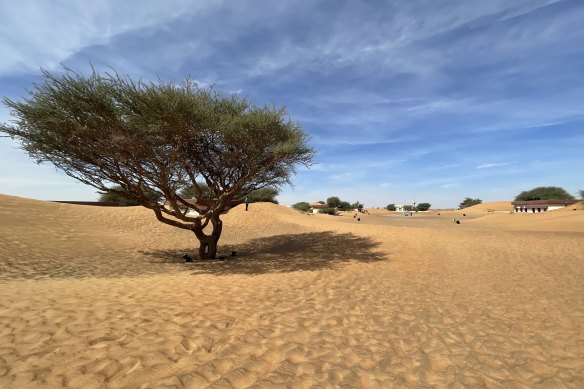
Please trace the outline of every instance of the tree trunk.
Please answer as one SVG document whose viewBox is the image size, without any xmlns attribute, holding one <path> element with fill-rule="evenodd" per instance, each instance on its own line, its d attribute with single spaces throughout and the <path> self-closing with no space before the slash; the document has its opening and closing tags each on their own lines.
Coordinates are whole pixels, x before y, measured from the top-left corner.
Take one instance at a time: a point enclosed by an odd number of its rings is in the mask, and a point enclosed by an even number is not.
<svg viewBox="0 0 584 389">
<path fill-rule="evenodd" d="M 196 230 L 195 233 L 200 242 L 199 254 L 200 259 L 215 259 L 217 253 L 218 241 L 221 235 L 222 231 L 222 221 L 218 219 L 213 219 L 211 220 L 213 228 L 210 235 L 203 235 L 201 230 L 198 234 Z"/>
</svg>

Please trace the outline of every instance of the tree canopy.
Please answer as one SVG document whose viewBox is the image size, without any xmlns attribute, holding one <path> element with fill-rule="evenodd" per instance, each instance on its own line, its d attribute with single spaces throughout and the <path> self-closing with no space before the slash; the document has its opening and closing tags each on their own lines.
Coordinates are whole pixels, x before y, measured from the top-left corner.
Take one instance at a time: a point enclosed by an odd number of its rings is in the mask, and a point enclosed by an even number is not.
<svg viewBox="0 0 584 389">
<path fill-rule="evenodd" d="M 135 206 L 140 204 L 136 201 L 130 200 L 119 193 L 123 193 L 123 188 L 118 185 L 111 189 L 114 191 L 109 191 L 105 193 L 100 194 L 98 201 L 103 202 L 112 202 L 116 203 L 120 206 Z"/>
<path fill-rule="evenodd" d="M 336 208 L 340 206 L 341 202 L 340 198 L 336 196 L 332 196 L 332 197 L 327 198 L 326 203 L 330 208 Z"/>
<path fill-rule="evenodd" d="M 266 187 L 264 188 L 258 189 L 251 192 L 249 196 L 251 201 L 256 202 L 270 202 L 275 204 L 279 204 L 276 198 L 279 193 L 279 189 L 272 187 Z"/>
<path fill-rule="evenodd" d="M 462 201 L 461 205 L 467 206 L 471 206 L 481 204 L 482 202 L 483 201 L 479 198 L 474 199 L 469 197 L 467 197 Z"/>
<path fill-rule="evenodd" d="M 417 208 L 418 211 L 428 211 L 430 209 L 431 205 L 430 203 L 419 203 L 416 208 Z"/>
<path fill-rule="evenodd" d="M 345 201 L 340 201 L 340 202 L 337 208 L 342 211 L 350 211 L 351 209 L 351 205 L 349 202 Z"/>
<path fill-rule="evenodd" d="M 130 77 L 111 73 L 99 74 L 95 70 L 86 77 L 67 68 L 61 76 L 42 70 L 43 81 L 33 85 L 28 98 L 19 102 L 9 99 L 3 99 L 15 122 L 0 124 L 0 131 L 20 142 L 24 150 L 38 163 L 49 162 L 70 176 L 101 191 L 121 194 L 154 212 L 158 220 L 172 226 L 193 231 L 200 243 L 199 254 L 202 258 L 214 258 L 222 228 L 220 216 L 239 195 L 269 186 L 276 188 L 289 183 L 298 165 L 310 165 L 315 152 L 307 145 L 307 137 L 300 124 L 290 121 L 284 108 L 278 108 L 273 105 L 257 106 L 236 95 L 226 95 L 212 88 L 202 88 L 187 78 L 182 83 L 133 81 Z M 200 182 L 204 182 L 209 188 L 212 200 L 208 205 L 188 203 L 179 191 L 192 185 L 197 199 L 204 198 Z M 148 196 L 152 192 L 162 194 L 159 201 Z M 209 223 L 213 226 L 210 233 L 203 231 Z M 112 189 L 112 185 L 120 185 L 121 190 Z M 190 209 L 197 211 L 198 215 L 189 214 Z"/>
<path fill-rule="evenodd" d="M 300 202 L 293 204 L 291 207 L 299 211 L 305 212 L 309 212 L 311 208 L 310 204 L 307 202 Z"/>
<path fill-rule="evenodd" d="M 572 200 L 575 198 L 561 187 L 550 186 L 548 187 L 539 187 L 526 191 L 521 192 L 520 194 L 516 196 L 515 201 L 545 200 Z"/>
<path fill-rule="evenodd" d="M 395 204 L 391 203 L 393 204 L 388 204 L 386 207 L 387 210 L 390 211 L 396 211 L 396 207 Z"/>
</svg>

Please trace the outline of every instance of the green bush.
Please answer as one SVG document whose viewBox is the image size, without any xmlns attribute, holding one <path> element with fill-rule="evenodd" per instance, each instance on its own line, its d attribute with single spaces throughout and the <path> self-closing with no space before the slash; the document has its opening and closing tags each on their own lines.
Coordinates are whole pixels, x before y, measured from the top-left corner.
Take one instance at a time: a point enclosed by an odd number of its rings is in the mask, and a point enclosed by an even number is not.
<svg viewBox="0 0 584 389">
<path fill-rule="evenodd" d="M 124 195 L 124 189 L 119 185 L 114 185 L 108 192 L 104 193 L 100 193 L 99 202 L 114 202 L 121 206 L 135 206 L 140 204 L 136 201 L 130 200 Z M 159 200 L 161 196 L 157 193 L 149 191 L 146 191 L 145 195 L 147 199 L 155 200 Z"/>
<path fill-rule="evenodd" d="M 528 191 L 524 191 L 515 197 L 515 201 L 545 200 L 572 200 L 575 198 L 564 189 L 560 187 L 555 187 L 551 186 L 549 187 L 538 187 Z"/>
<path fill-rule="evenodd" d="M 308 202 L 299 202 L 297 203 L 292 205 L 292 209 L 293 208 L 299 211 L 305 212 L 309 212 L 311 208 Z"/>
<path fill-rule="evenodd" d="M 336 209 L 332 208 L 321 208 L 319 211 L 319 213 L 327 214 L 332 215 L 336 215 L 337 213 Z"/>
<path fill-rule="evenodd" d="M 279 204 L 275 197 L 279 194 L 279 190 L 277 188 L 269 187 L 265 187 L 251 192 L 249 196 L 250 201 L 257 202 L 270 202 L 275 204 Z"/>
<path fill-rule="evenodd" d="M 336 208 L 340 206 L 341 202 L 340 198 L 335 196 L 331 197 L 329 197 L 326 202 L 327 206 L 331 208 Z"/>
<path fill-rule="evenodd" d="M 393 203 L 388 205 L 387 204 L 386 209 L 389 211 L 396 211 L 396 208 L 395 203 L 394 205 Z"/>
<path fill-rule="evenodd" d="M 473 199 L 469 197 L 465 198 L 461 204 L 468 207 L 469 206 L 477 205 L 482 203 L 482 200 L 478 198 L 474 199 Z"/>
<path fill-rule="evenodd" d="M 420 203 L 419 205 L 418 203 L 417 210 L 420 211 L 426 211 L 430 209 L 431 205 L 430 203 Z"/>
<path fill-rule="evenodd" d="M 343 211 L 347 211 L 351 210 L 351 205 L 350 203 L 345 201 L 341 201 L 339 207 L 338 205 L 338 209 Z"/>
</svg>

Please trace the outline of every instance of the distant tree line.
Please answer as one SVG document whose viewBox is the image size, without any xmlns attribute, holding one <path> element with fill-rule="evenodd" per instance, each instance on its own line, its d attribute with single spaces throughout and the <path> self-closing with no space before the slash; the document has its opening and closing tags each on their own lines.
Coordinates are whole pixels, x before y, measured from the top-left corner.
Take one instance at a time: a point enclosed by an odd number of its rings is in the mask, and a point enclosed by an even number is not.
<svg viewBox="0 0 584 389">
<path fill-rule="evenodd" d="M 404 205 L 403 208 L 406 211 L 428 211 L 431 207 L 431 203 L 427 203 L 423 202 L 425 203 L 420 203 L 415 207 L 412 205 Z M 389 211 L 396 211 L 397 209 L 395 203 L 390 203 L 392 204 L 388 204 L 385 208 Z"/>
<path fill-rule="evenodd" d="M 121 206 L 132 206 L 141 205 L 136 201 L 129 199 L 130 195 L 124 195 L 124 189 L 119 185 L 115 185 L 106 192 L 104 193 L 100 193 L 99 201 L 104 202 L 114 202 Z M 276 198 L 279 193 L 278 188 L 267 187 L 254 190 L 247 194 L 242 192 L 235 200 L 243 200 L 246 194 L 251 202 L 270 202 L 275 204 L 279 204 Z M 191 186 L 184 188 L 179 192 L 181 197 L 187 199 L 197 198 L 202 199 L 215 199 L 215 197 L 207 184 L 203 182 L 197 182 L 198 185 L 201 192 L 200 196 L 197 195 L 197 191 L 194 186 Z M 162 196 L 161 194 L 153 192 L 147 192 L 147 195 L 150 199 L 158 201 Z"/>
<path fill-rule="evenodd" d="M 322 213 L 334 215 L 341 211 L 349 211 L 355 209 L 361 212 L 365 204 L 362 204 L 358 201 L 351 204 L 350 202 L 341 200 L 338 196 L 330 196 L 326 201 L 318 201 L 319 204 L 327 205 L 327 207 L 319 209 L 319 213 Z M 311 207 L 308 202 L 298 202 L 291 207 L 299 211 L 306 212 L 310 211 Z"/>
</svg>

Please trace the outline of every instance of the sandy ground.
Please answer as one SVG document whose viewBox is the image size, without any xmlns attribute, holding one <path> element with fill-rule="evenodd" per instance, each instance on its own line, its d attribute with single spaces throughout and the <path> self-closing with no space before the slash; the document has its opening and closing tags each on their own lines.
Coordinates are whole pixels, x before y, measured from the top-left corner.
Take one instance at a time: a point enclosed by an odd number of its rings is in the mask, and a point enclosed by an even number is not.
<svg viewBox="0 0 584 389">
<path fill-rule="evenodd" d="M 252 204 L 248 213 L 237 207 L 224 216 L 225 226 L 220 253 L 238 252 L 234 260 L 182 263 L 181 254 L 195 251 L 196 243 L 191 233 L 159 224 L 151 213 L 141 208 L 105 208 L 49 203 L 0 195 L 0 388 L 135 388 L 350 387 L 377 388 L 409 387 L 584 388 L 584 210 L 564 210 L 538 214 L 513 214 L 480 210 L 462 215 L 456 212 L 405 217 L 392 214 L 361 215 L 361 223 L 349 215 L 335 217 L 326 215 L 307 216 L 284 207 L 268 204 Z M 461 224 L 452 224 L 452 217 L 460 218 Z"/>
</svg>

